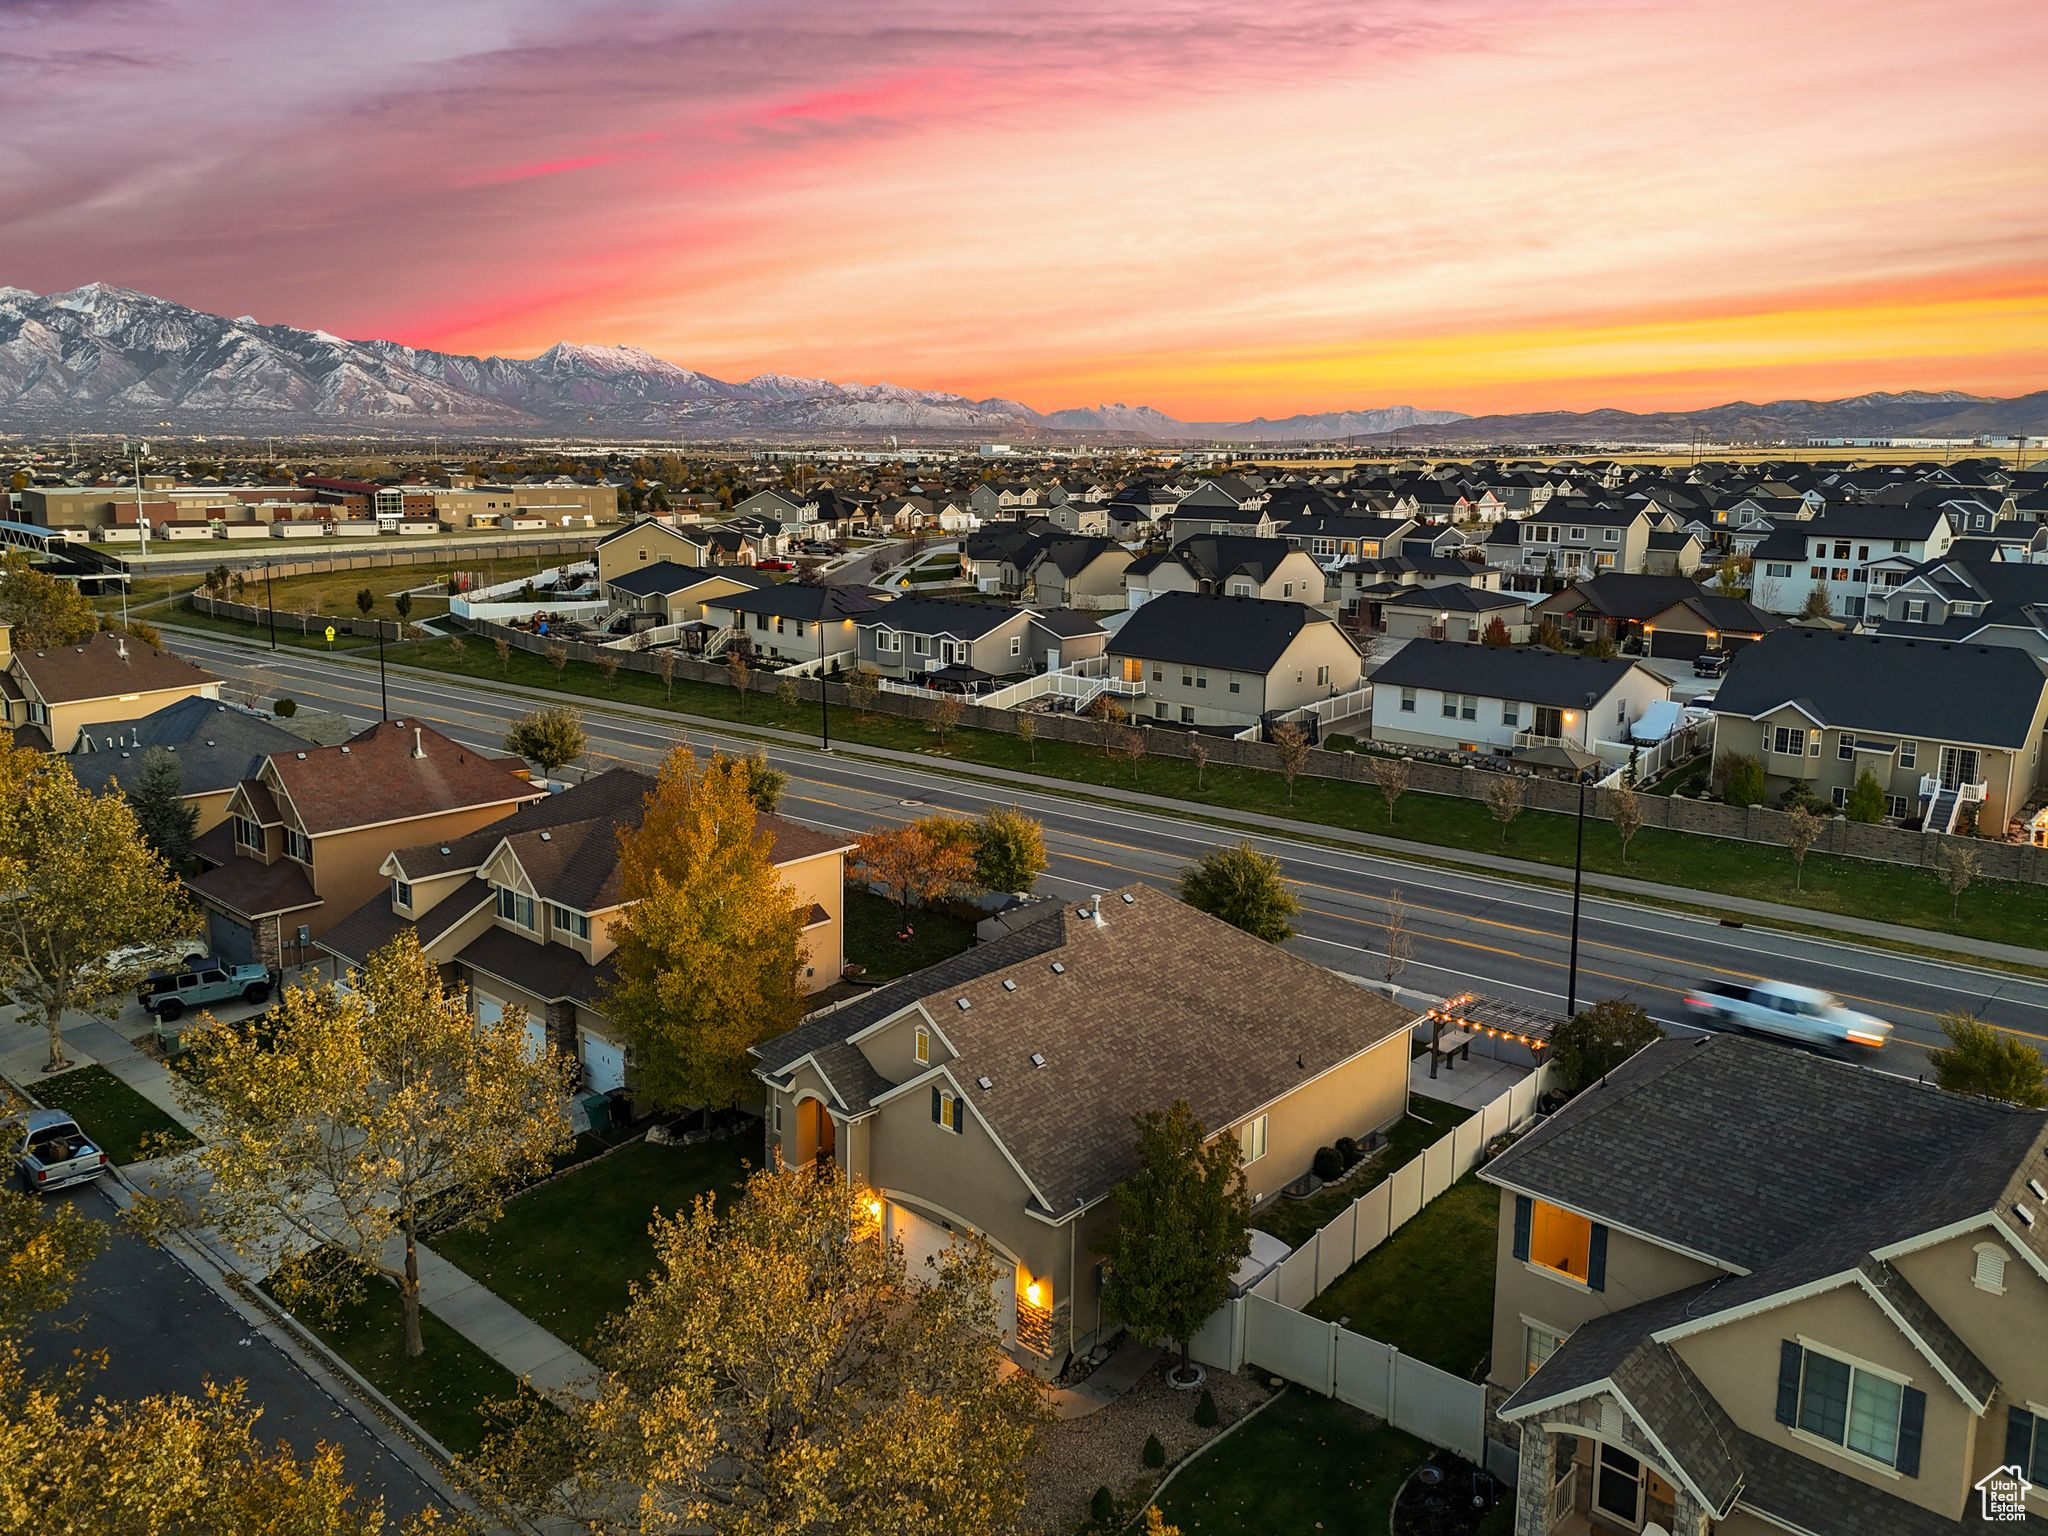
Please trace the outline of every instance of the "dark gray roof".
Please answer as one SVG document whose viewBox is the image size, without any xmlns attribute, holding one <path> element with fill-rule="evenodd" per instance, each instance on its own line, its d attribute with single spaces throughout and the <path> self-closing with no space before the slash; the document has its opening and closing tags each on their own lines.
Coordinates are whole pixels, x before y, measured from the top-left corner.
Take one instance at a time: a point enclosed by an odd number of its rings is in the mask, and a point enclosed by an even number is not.
<svg viewBox="0 0 2048 1536">
<path fill-rule="evenodd" d="M 1589 693 L 1604 699 L 1637 665 L 1626 658 L 1602 659 L 1550 651 L 1544 647 L 1492 648 L 1457 641 L 1419 639 L 1409 641 L 1372 674 L 1372 682 L 1471 694 L 1563 708 L 1582 708 Z"/>
<path fill-rule="evenodd" d="M 1755 1435 L 1737 1431 L 1734 1449 L 1745 1471 L 1739 1506 L 1758 1512 L 1790 1530 L 1810 1532 L 1820 1536 L 1955 1536 L 1962 1532 L 2009 1532 L 2027 1527 L 1985 1521 L 1979 1499 L 1967 1496 L 1960 1518 L 1953 1518 L 1921 1507 L 1827 1465 Z"/>
<path fill-rule="evenodd" d="M 1262 582 L 1275 571 L 1284 559 L 1298 552 L 1297 547 L 1284 538 L 1247 535 L 1211 534 L 1194 536 L 1174 545 L 1168 554 L 1200 579 L 1220 582 L 1235 574 L 1250 574 Z"/>
<path fill-rule="evenodd" d="M 253 778 L 266 755 L 304 749 L 305 740 L 260 716 L 214 700 L 192 696 L 131 720 L 94 723 L 83 728 L 67 760 L 77 782 L 95 794 L 114 784 L 131 789 L 146 751 L 160 747 L 174 753 L 183 771 L 183 793 L 187 796 L 225 791 L 247 778 Z"/>
<path fill-rule="evenodd" d="M 1302 632 L 1316 624 L 1335 624 L 1328 616 L 1295 602 L 1172 591 L 1155 596 L 1134 610 L 1109 642 L 1108 651 L 1113 655 L 1262 674 L 1269 671 Z"/>
<path fill-rule="evenodd" d="M 1059 608 L 1055 609 L 1035 609 L 1031 611 L 1032 626 L 1055 636 L 1072 637 L 1101 633 L 1105 628 L 1096 614 L 1079 610 Z"/>
<path fill-rule="evenodd" d="M 856 617 L 855 622 L 860 629 L 887 629 L 903 633 L 942 635 L 964 640 L 977 639 L 996 630 L 1028 610 L 992 603 L 965 602 L 932 597 L 906 596 L 882 604 Z"/>
<path fill-rule="evenodd" d="M 1785 620 L 1781 617 L 1758 608 L 1745 599 L 1703 591 L 1684 598 L 1673 606 L 1685 608 L 1715 629 L 1743 634 L 1765 634 L 1783 625 Z"/>
<path fill-rule="evenodd" d="M 1754 719 L 1792 703 L 1823 726 L 1917 738 L 2025 749 L 2048 677 L 2041 662 L 2022 649 L 1785 625 L 1739 652 L 1719 684 L 1715 712 Z"/>
<path fill-rule="evenodd" d="M 842 619 L 876 611 L 885 604 L 869 588 L 857 585 L 818 585 L 795 582 L 787 582 L 711 599 L 704 606 L 741 614 L 761 614 L 811 622 Z"/>
<path fill-rule="evenodd" d="M 1638 620 L 1650 618 L 1679 601 L 1702 594 L 1701 585 L 1687 577 L 1608 571 L 1574 581 L 1559 598 L 1577 596 L 1583 606 L 1610 617 Z"/>
<path fill-rule="evenodd" d="M 609 580 L 605 585 L 639 596 L 679 592 L 713 579 L 722 579 L 746 586 L 763 587 L 776 585 L 773 574 L 736 566 L 701 567 L 684 565 L 669 561 L 660 562 L 636 568 Z"/>
<path fill-rule="evenodd" d="M 1128 551 L 1116 541 L 1097 536 L 1068 535 L 1047 539 L 1037 552 L 1032 565 L 1048 564 L 1065 576 L 1072 577 L 1084 571 L 1090 564 L 1106 555 L 1122 556 L 1128 561 Z"/>
<path fill-rule="evenodd" d="M 1397 594 L 1385 598 L 1385 606 L 1403 608 L 1474 613 L 1525 606 L 1532 600 L 1529 594 L 1494 591 L 1477 588 L 1465 583 L 1443 583 L 1438 585 L 1402 587 Z"/>
<path fill-rule="evenodd" d="M 1994 559 L 1987 554 L 1953 552 L 1922 563 L 1905 574 L 1900 586 L 1923 580 L 1957 599 L 1986 605 L 1983 612 L 1968 620 L 1975 627 L 1998 624 L 2020 624 L 2034 628 L 2038 621 L 2032 610 L 2048 609 L 2048 565 Z M 1978 541 L 1958 541 L 1967 545 Z"/>
</svg>

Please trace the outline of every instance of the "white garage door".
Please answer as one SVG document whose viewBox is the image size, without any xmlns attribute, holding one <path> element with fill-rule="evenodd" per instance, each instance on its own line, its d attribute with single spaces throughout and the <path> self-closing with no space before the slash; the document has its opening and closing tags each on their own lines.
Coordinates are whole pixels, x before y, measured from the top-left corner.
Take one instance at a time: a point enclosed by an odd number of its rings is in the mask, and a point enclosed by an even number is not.
<svg viewBox="0 0 2048 1536">
<path fill-rule="evenodd" d="M 489 1027 L 498 1024 L 502 1019 L 506 1006 L 503 1001 L 484 992 L 472 990 L 472 999 L 474 1015 L 480 1027 Z"/>
<path fill-rule="evenodd" d="M 599 1093 L 611 1092 L 624 1086 L 625 1057 L 623 1048 L 601 1036 L 586 1032 L 580 1036 L 579 1051 L 587 1091 Z"/>
<path fill-rule="evenodd" d="M 501 1022 L 508 1006 L 503 1000 L 473 989 L 472 996 L 474 1015 L 480 1027 L 491 1027 Z M 523 1020 L 524 1049 L 528 1060 L 538 1059 L 547 1048 L 545 1020 L 529 1013 Z"/>
<path fill-rule="evenodd" d="M 940 1259 L 956 1242 L 956 1234 L 939 1222 L 924 1217 L 892 1201 L 886 1211 L 890 1235 L 901 1245 L 907 1270 L 913 1280 L 930 1281 L 936 1271 L 926 1261 Z M 997 1254 L 1000 1275 L 992 1287 L 997 1325 L 1005 1345 L 1015 1337 L 1017 1300 L 1015 1270 Z"/>
</svg>

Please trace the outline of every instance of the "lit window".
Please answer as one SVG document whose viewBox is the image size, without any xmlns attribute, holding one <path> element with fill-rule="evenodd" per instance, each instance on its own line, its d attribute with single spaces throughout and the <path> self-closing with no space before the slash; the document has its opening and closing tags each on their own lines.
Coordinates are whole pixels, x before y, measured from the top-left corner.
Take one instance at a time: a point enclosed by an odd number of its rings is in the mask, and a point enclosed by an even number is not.
<svg viewBox="0 0 2048 1536">
<path fill-rule="evenodd" d="M 935 1087 L 932 1089 L 931 1104 L 932 1119 L 935 1123 L 956 1134 L 964 1133 L 964 1113 L 962 1104 L 955 1095 Z"/>
<path fill-rule="evenodd" d="M 1514 1256 L 1533 1266 L 1563 1275 L 1597 1292 L 1604 1289 L 1608 1233 L 1606 1227 L 1585 1217 L 1530 1197 L 1515 1197 Z"/>
<path fill-rule="evenodd" d="M 930 1032 L 922 1027 L 915 1031 L 915 1060 L 921 1064 L 928 1064 L 930 1060 Z"/>
<path fill-rule="evenodd" d="M 1241 1163 L 1247 1165 L 1261 1159 L 1268 1151 L 1268 1116 L 1262 1113 L 1239 1127 L 1238 1134 Z"/>
</svg>

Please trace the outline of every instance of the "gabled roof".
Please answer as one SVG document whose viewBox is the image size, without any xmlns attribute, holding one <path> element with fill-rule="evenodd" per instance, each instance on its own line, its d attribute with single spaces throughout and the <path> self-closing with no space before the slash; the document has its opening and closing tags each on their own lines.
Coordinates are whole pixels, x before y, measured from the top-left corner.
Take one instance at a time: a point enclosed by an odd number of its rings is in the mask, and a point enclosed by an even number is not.
<svg viewBox="0 0 2048 1536">
<path fill-rule="evenodd" d="M 875 611 L 885 603 L 871 588 L 857 585 L 830 585 L 784 582 L 708 599 L 704 607 L 742 614 L 760 614 L 812 622 L 840 620 Z"/>
<path fill-rule="evenodd" d="M 676 594 L 715 580 L 720 580 L 750 587 L 764 587 L 776 584 L 772 574 L 743 567 L 720 566 L 714 567 L 688 566 L 665 560 L 631 570 L 608 581 L 605 585 L 639 596 Z"/>
<path fill-rule="evenodd" d="M 15 649 L 11 665 L 27 677 L 43 700 L 52 705 L 178 689 L 196 690 L 219 680 L 182 658 L 133 637 L 102 630 L 77 645 L 33 650 Z"/>
<path fill-rule="evenodd" d="M 1318 624 L 1328 624 L 1337 635 L 1343 633 L 1329 617 L 1299 603 L 1240 596 L 1217 596 L 1172 590 L 1149 599 L 1133 611 L 1111 639 L 1107 651 L 1112 655 L 1255 673 L 1268 673 L 1303 632 Z"/>
<path fill-rule="evenodd" d="M 1179 563 L 1199 580 L 1222 582 L 1235 575 L 1250 575 L 1261 583 L 1270 577 L 1289 556 L 1302 553 L 1298 546 L 1283 538 L 1248 535 L 1213 534 L 1192 536 L 1174 545 L 1167 557 Z"/>
<path fill-rule="evenodd" d="M 1372 683 L 1450 691 L 1562 708 L 1584 708 L 1589 693 L 1602 700 L 1638 668 L 1629 658 L 1599 658 L 1555 652 L 1541 647 L 1495 648 L 1448 640 L 1416 639 L 1408 642 L 1373 673 Z"/>
<path fill-rule="evenodd" d="M 904 596 L 855 616 L 855 624 L 862 629 L 886 629 L 902 633 L 937 635 L 972 641 L 997 630 L 1031 611 L 992 603 L 979 603 L 920 596 Z"/>
<path fill-rule="evenodd" d="M 254 774 L 267 754 L 303 748 L 305 742 L 263 716 L 198 695 L 176 701 L 150 714 L 126 720 L 101 722 L 83 727 L 67 758 L 75 780 L 95 794 L 112 784 L 130 788 L 148 750 L 159 748 L 173 752 L 183 773 L 182 793 L 187 797 L 224 791 Z"/>
<path fill-rule="evenodd" d="M 1563 599 L 1576 595 L 1581 605 L 1607 617 L 1639 621 L 1651 617 L 1678 602 L 1703 593 L 1698 583 L 1687 577 L 1608 571 L 1575 580 L 1554 602 L 1564 607 Z"/>
<path fill-rule="evenodd" d="M 1477 588 L 1465 583 L 1445 583 L 1436 585 L 1404 587 L 1384 600 L 1384 606 L 1450 612 L 1476 613 L 1526 606 L 1531 600 L 1530 594 L 1495 591 Z"/>
<path fill-rule="evenodd" d="M 271 754 L 266 760 L 310 836 L 415 819 L 459 810 L 518 805 L 544 793 L 502 760 L 479 752 L 414 719 L 379 722 L 340 745 Z"/>
<path fill-rule="evenodd" d="M 1040 565 L 1049 565 L 1066 577 L 1074 577 L 1105 556 L 1119 557 L 1127 563 L 1130 557 L 1124 546 L 1112 540 L 1098 536 L 1066 535 L 1046 540 L 1036 553 L 1032 566 L 1034 570 Z"/>
</svg>

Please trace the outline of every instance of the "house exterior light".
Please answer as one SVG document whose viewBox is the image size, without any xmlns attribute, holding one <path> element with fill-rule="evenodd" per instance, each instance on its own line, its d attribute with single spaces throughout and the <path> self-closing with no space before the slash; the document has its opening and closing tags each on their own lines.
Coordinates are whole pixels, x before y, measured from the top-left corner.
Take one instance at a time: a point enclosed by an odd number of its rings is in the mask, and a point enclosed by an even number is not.
<svg viewBox="0 0 2048 1536">
<path fill-rule="evenodd" d="M 1027 1284 L 1025 1291 L 1026 1299 L 1029 1305 L 1037 1307 L 1042 1305 L 1043 1288 L 1040 1282 L 1033 1280 Z"/>
</svg>

